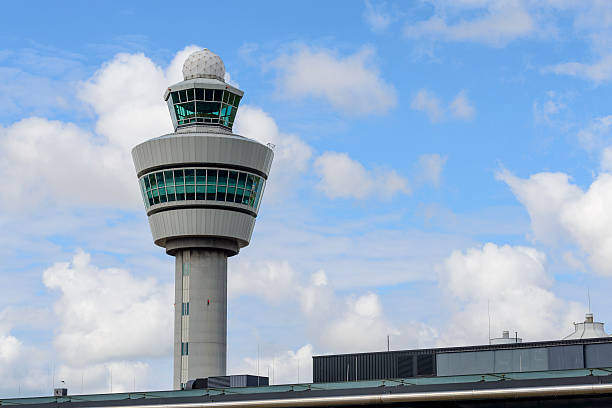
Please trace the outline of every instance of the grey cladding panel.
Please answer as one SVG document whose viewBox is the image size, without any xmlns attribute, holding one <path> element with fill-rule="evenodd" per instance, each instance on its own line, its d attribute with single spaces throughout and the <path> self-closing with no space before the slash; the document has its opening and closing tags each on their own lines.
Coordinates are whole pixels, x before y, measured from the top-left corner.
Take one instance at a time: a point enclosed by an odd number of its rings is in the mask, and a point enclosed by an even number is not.
<svg viewBox="0 0 612 408">
<path fill-rule="evenodd" d="M 467 374 L 482 374 L 494 372 L 494 351 L 479 351 L 477 352 L 441 353 L 436 356 L 437 362 L 437 376 L 445 376 Z"/>
<path fill-rule="evenodd" d="M 191 163 L 207 163 L 231 165 L 256 170 L 268 176 L 273 158 L 273 151 L 268 147 L 253 140 L 233 135 L 226 135 L 220 136 L 215 134 L 197 133 L 186 135 L 181 134 L 153 139 L 136 146 L 132 151 L 137 173 L 161 166 L 170 166 L 174 164 Z"/>
<path fill-rule="evenodd" d="M 530 348 L 528 349 L 498 350 L 495 351 L 495 372 L 498 373 L 515 372 L 538 371 L 543 371 L 548 370 L 548 350 L 545 348 Z"/>
<path fill-rule="evenodd" d="M 583 345 L 572 345 L 568 346 L 557 346 L 548 348 L 548 359 L 549 363 L 548 370 L 558 370 L 569 369 L 584 368 L 584 362 Z"/>
<path fill-rule="evenodd" d="M 611 342 L 606 344 L 589 344 L 585 345 L 585 358 L 586 368 L 612 367 L 612 346 Z"/>
</svg>

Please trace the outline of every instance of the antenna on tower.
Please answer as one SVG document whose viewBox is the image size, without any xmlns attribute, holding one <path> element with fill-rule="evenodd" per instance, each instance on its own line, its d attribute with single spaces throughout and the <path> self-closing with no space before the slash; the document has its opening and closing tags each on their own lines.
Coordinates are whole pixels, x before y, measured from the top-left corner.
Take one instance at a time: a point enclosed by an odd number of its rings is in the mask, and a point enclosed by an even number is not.
<svg viewBox="0 0 612 408">
<path fill-rule="evenodd" d="M 591 288 L 587 287 L 587 291 L 588 305 L 588 312 L 591 313 L 591 304 L 590 293 L 590 289 Z"/>
</svg>

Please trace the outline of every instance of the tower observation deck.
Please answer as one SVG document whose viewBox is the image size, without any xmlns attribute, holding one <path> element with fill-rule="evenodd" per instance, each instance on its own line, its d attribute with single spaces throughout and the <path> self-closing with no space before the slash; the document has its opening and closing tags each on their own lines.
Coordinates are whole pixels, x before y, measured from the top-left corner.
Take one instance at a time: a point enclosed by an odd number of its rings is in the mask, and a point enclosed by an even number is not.
<svg viewBox="0 0 612 408">
<path fill-rule="evenodd" d="M 191 379 L 226 375 L 227 301 L 227 258 L 238 254 L 239 250 L 249 244 L 273 157 L 273 152 L 269 147 L 251 139 L 232 133 L 232 126 L 244 92 L 224 82 L 225 68 L 221 58 L 205 49 L 191 54 L 184 63 L 183 70 L 184 80 L 169 87 L 164 94 L 174 127 L 175 133 L 159 136 L 136 146 L 132 154 L 153 238 L 155 244 L 166 249 L 166 253 L 175 257 L 174 384 L 174 389 L 180 389 Z"/>
</svg>

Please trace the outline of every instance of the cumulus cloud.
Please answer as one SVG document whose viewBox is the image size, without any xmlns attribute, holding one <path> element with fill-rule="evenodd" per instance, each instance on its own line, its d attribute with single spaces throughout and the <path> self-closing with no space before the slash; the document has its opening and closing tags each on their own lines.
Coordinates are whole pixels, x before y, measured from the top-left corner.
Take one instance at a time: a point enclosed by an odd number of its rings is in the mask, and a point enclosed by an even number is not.
<svg viewBox="0 0 612 408">
<path fill-rule="evenodd" d="M 474 117 L 475 109 L 469 100 L 465 91 L 460 91 L 450 103 L 446 109 L 439 97 L 431 91 L 426 89 L 420 89 L 412 99 L 410 107 L 414 110 L 425 113 L 429 118 L 432 123 L 440 122 L 446 119 L 448 113 L 454 118 L 460 120 L 470 120 Z"/>
<path fill-rule="evenodd" d="M 295 185 L 295 177 L 305 171 L 308 167 L 312 152 L 312 148 L 296 135 L 283 133 L 279 129 L 274 119 L 260 108 L 248 105 L 244 105 L 239 108 L 233 132 L 254 139 L 265 144 L 271 143 L 274 147 L 274 159 L 268 182 L 266 186 L 266 199 L 277 200 L 283 198 L 288 188 Z"/>
<path fill-rule="evenodd" d="M 585 149 L 589 150 L 601 147 L 610 143 L 610 135 L 612 131 L 612 115 L 596 118 L 586 127 L 578 132 L 577 136 L 580 143 Z"/>
<path fill-rule="evenodd" d="M 465 91 L 460 91 L 450 104 L 449 107 L 451 113 L 455 118 L 465 120 L 470 120 L 474 117 L 475 110 L 471 103 L 468 99 Z"/>
<path fill-rule="evenodd" d="M 390 25 L 392 21 L 392 15 L 385 11 L 384 7 L 384 3 L 377 3 L 373 4 L 370 0 L 365 0 L 365 6 L 364 17 L 366 22 L 370 27 L 372 31 L 377 32 L 384 31 Z"/>
<path fill-rule="evenodd" d="M 495 47 L 501 47 L 516 39 L 527 37 L 533 35 L 537 29 L 536 23 L 531 15 L 520 2 L 488 2 L 482 3 L 450 2 L 447 8 L 441 8 L 428 20 L 407 24 L 404 28 L 404 35 L 409 38 L 416 39 L 427 39 L 457 42 L 470 42 L 479 43 Z M 451 21 L 443 11 L 454 7 L 462 11 L 466 9 L 482 11 L 467 19 L 461 18 Z"/>
<path fill-rule="evenodd" d="M 431 92 L 425 89 L 421 89 L 415 96 L 412 100 L 410 105 L 412 109 L 422 112 L 426 113 L 429 118 L 431 122 L 438 122 L 442 120 L 444 116 L 444 110 L 441 105 L 441 103 L 437 96 Z"/>
<path fill-rule="evenodd" d="M 134 208 L 141 203 L 130 154 L 131 148 L 137 143 L 171 131 L 172 127 L 162 95 L 167 85 L 182 79 L 180 70 L 185 57 L 197 47 L 190 46 L 179 52 L 166 69 L 155 64 L 143 54 L 120 54 L 105 64 L 89 79 L 79 84 L 78 95 L 84 106 L 92 110 L 96 118 L 95 134 L 83 129 L 74 124 L 38 118 L 27 118 L 0 130 L 0 176 L 4 179 L 20 180 L 10 192 L 12 200 L 3 200 L 3 205 L 26 202 L 28 206 L 58 204 L 72 206 L 96 206 L 122 208 Z"/>
<path fill-rule="evenodd" d="M 258 359 L 254 358 L 246 358 L 239 362 L 232 370 L 235 373 L 257 373 L 259 369 L 259 375 L 267 376 L 269 372 L 270 384 L 282 384 L 303 383 L 312 382 L 312 365 L 313 345 L 307 344 L 294 351 L 292 350 L 262 356 Z"/>
<path fill-rule="evenodd" d="M 565 109 L 566 107 L 563 96 L 553 91 L 546 92 L 546 99 L 543 101 L 535 101 L 532 107 L 534 118 L 536 122 L 543 123 L 552 124 L 557 115 Z"/>
<path fill-rule="evenodd" d="M 5 192 L 6 200 L 1 200 L 4 206 L 13 210 L 29 210 L 37 205 L 59 204 L 71 206 L 88 205 L 107 207 L 130 208 L 141 202 L 133 169 L 128 153 L 111 144 L 98 144 L 94 142 L 94 136 L 73 124 L 39 118 L 28 118 L 0 130 L 0 174 L 4 180 L 19 180 Z"/>
<path fill-rule="evenodd" d="M 520 202 L 525 206 L 530 216 L 535 238 L 547 242 L 556 242 L 560 237 L 564 237 L 574 243 L 587 255 L 590 266 L 595 272 L 605 275 L 612 275 L 612 215 L 609 210 L 612 205 L 612 174 L 602 173 L 593 182 L 586 191 L 571 183 L 569 177 L 562 173 L 537 173 L 526 179 L 518 178 L 506 170 L 498 174 L 498 178 L 507 184 Z"/>
<path fill-rule="evenodd" d="M 417 170 L 416 181 L 420 183 L 428 183 L 436 187 L 440 185 L 442 172 L 448 158 L 446 156 L 442 156 L 438 154 L 425 154 L 420 156 L 416 164 Z"/>
<path fill-rule="evenodd" d="M 279 71 L 278 84 L 284 97 L 298 98 L 311 97 L 325 100 L 336 109 L 350 115 L 380 114 L 386 112 L 396 104 L 396 92 L 394 87 L 382 79 L 378 70 L 373 61 L 375 52 L 372 48 L 365 47 L 354 54 L 345 57 L 339 56 L 332 50 L 309 48 L 304 46 L 297 49 L 294 53 L 282 55 L 273 64 Z"/>
<path fill-rule="evenodd" d="M 492 337 L 503 330 L 518 331 L 519 335 L 531 341 L 563 337 L 569 329 L 568 322 L 579 320 L 584 309 L 582 305 L 560 299 L 551 290 L 553 280 L 546 269 L 546 256 L 534 248 L 487 243 L 481 247 L 473 248 L 463 251 L 454 251 L 441 266 L 439 279 L 442 289 L 448 296 L 447 301 L 451 309 L 451 316 L 446 331 L 440 340 L 446 344 L 486 344 L 488 340 L 488 310 L 489 302 L 492 318 Z"/>
<path fill-rule="evenodd" d="M 322 178 L 317 187 L 332 199 L 349 197 L 359 199 L 364 199 L 375 194 L 388 198 L 397 193 L 409 193 L 408 181 L 393 170 L 368 170 L 360 163 L 352 159 L 346 153 L 326 152 L 315 160 L 314 165 L 315 172 Z"/>
<path fill-rule="evenodd" d="M 568 62 L 557 64 L 547 68 L 545 71 L 549 71 L 558 74 L 578 77 L 584 79 L 590 80 L 597 83 L 602 82 L 606 82 L 612 79 L 612 55 L 606 55 L 597 61 L 592 63 Z"/>
<path fill-rule="evenodd" d="M 94 363 L 162 356 L 171 353 L 172 333 L 168 328 L 173 326 L 173 294 L 171 285 L 161 285 L 151 278 L 144 279 L 135 277 L 125 270 L 111 268 L 101 269 L 91 264 L 90 255 L 79 250 L 69 262 L 57 263 L 44 271 L 43 280 L 46 287 L 60 292 L 60 298 L 53 308 L 59 319 L 58 332 L 54 340 L 54 345 L 65 362 L 72 366 L 81 366 Z"/>
</svg>

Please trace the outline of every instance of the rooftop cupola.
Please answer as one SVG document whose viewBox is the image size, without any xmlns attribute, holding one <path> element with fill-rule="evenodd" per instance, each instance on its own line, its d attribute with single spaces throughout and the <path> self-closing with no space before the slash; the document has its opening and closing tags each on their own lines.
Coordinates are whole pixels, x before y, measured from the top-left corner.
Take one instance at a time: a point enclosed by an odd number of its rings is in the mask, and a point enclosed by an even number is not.
<svg viewBox="0 0 612 408">
<path fill-rule="evenodd" d="M 242 90 L 232 86 L 225 82 L 225 66 L 220 57 L 206 48 L 192 53 L 186 60 L 182 69 L 184 80 L 169 87 L 164 94 L 164 98 L 167 102 L 175 131 L 194 125 L 212 126 L 231 131 L 239 104 L 244 94 Z"/>
</svg>

